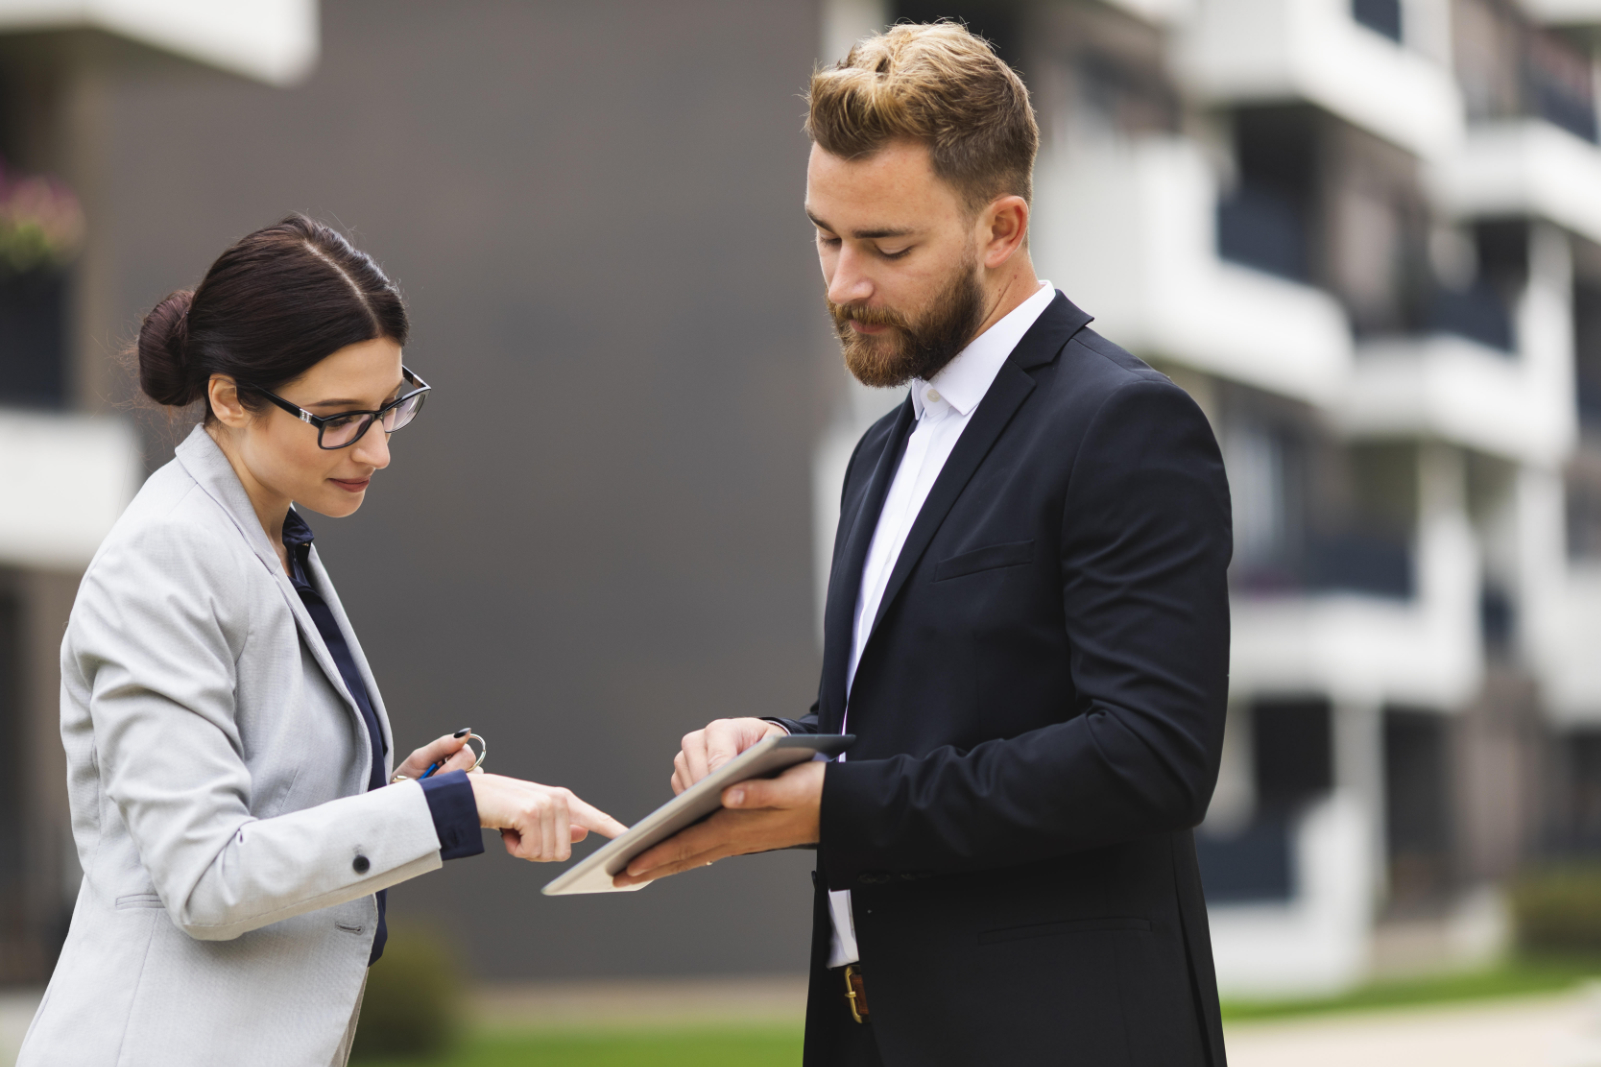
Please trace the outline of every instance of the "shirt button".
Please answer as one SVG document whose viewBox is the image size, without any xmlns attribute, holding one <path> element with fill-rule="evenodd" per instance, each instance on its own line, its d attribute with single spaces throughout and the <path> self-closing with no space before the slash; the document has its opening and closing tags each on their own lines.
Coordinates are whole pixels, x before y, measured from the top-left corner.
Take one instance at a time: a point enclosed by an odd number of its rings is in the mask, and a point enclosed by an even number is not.
<svg viewBox="0 0 1601 1067">
<path fill-rule="evenodd" d="M 354 871 L 359 875 L 363 875 L 367 873 L 371 865 L 370 860 L 366 856 L 358 854 L 354 858 L 352 866 Z"/>
<path fill-rule="evenodd" d="M 941 399 L 940 393 L 933 389 L 929 389 L 926 393 L 926 399 L 931 402 L 938 403 Z"/>
</svg>

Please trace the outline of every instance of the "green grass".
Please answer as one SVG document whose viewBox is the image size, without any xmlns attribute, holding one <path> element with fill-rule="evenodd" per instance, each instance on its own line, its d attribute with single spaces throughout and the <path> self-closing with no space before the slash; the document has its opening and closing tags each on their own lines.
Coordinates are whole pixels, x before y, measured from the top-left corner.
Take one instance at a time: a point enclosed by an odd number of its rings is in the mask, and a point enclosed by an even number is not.
<svg viewBox="0 0 1601 1067">
<path fill-rule="evenodd" d="M 1601 979 L 1601 959 L 1590 957 L 1539 957 L 1514 959 L 1488 969 L 1471 972 L 1376 982 L 1342 995 L 1316 999 L 1261 1002 L 1223 1001 L 1222 1010 L 1224 1022 L 1374 1009 L 1398 1008 L 1564 991 L 1587 979 Z"/>
<path fill-rule="evenodd" d="M 453 1054 L 437 1059 L 365 1059 L 352 1062 L 363 1067 L 796 1067 L 801 1060 L 802 1036 L 799 1026 L 731 1026 L 711 1028 L 586 1030 L 572 1029 L 477 1033 L 469 1037 Z"/>
<path fill-rule="evenodd" d="M 360 1067 L 795 1067 L 800 1063 L 802 1039 L 799 1025 L 735 1025 L 688 1027 L 553 1028 L 532 1030 L 479 1030 L 470 1034 L 454 1052 L 440 1059 L 363 1059 L 352 1062 Z M 1378 982 L 1336 997 L 1290 1001 L 1258 1002 L 1224 1001 L 1222 1011 L 1226 1022 L 1409 1007 L 1557 992 L 1589 979 L 1601 979 L 1601 958 L 1519 958 L 1482 971 Z"/>
</svg>

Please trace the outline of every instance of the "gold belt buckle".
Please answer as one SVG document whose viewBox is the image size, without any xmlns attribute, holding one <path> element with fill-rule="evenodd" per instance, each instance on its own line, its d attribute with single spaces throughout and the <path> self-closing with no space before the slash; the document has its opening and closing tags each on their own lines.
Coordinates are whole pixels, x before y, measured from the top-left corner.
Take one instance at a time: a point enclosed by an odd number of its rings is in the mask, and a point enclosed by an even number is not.
<svg viewBox="0 0 1601 1067">
<path fill-rule="evenodd" d="M 843 973 L 846 989 L 845 995 L 852 1018 L 858 1024 L 866 1023 L 867 1006 L 864 995 L 865 989 L 859 994 L 855 982 L 862 979 L 857 963 L 844 966 Z"/>
</svg>

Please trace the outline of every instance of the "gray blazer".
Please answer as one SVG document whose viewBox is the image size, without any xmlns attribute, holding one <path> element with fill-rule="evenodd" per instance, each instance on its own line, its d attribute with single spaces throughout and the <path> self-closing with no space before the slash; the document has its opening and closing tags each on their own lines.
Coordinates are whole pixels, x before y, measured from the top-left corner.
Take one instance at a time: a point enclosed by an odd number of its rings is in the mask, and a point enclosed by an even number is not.
<svg viewBox="0 0 1601 1067">
<path fill-rule="evenodd" d="M 84 576 L 63 643 L 61 709 L 74 837 L 84 874 L 65 948 L 20 1053 L 19 1067 L 216 1067 L 324 1067 L 337 1057 L 362 987 L 377 921 L 374 892 L 441 866 L 439 843 L 422 789 L 414 781 L 366 792 L 372 756 L 360 713 L 221 449 L 197 426 L 170 463 L 152 475 L 101 546 Z M 336 594 L 313 549 L 310 572 L 344 633 L 389 741 L 384 704 Z"/>
</svg>

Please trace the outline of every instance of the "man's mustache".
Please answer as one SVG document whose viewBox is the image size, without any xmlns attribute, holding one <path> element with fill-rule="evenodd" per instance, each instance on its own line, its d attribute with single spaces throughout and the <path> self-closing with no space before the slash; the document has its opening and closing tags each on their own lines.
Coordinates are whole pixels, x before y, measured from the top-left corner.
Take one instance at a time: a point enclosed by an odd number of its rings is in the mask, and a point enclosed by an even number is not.
<svg viewBox="0 0 1601 1067">
<path fill-rule="evenodd" d="M 890 309 L 851 304 L 840 305 L 829 301 L 828 306 L 837 328 L 842 330 L 852 321 L 869 326 L 890 326 L 905 331 L 909 330 L 909 324 L 904 316 Z"/>
</svg>

